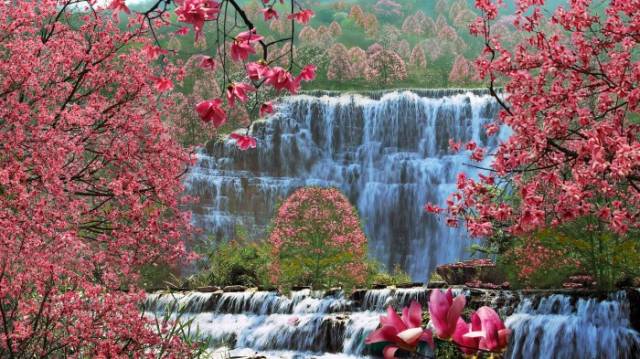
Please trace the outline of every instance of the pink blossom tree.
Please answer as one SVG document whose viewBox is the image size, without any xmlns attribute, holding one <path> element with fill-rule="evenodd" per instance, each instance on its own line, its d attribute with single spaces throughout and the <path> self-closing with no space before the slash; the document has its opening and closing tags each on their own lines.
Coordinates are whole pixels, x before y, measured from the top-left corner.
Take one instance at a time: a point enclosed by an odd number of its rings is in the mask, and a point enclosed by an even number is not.
<svg viewBox="0 0 640 359">
<path fill-rule="evenodd" d="M 330 58 L 329 64 L 327 70 L 327 78 L 330 80 L 348 80 L 353 78 L 354 74 L 348 51 L 343 44 L 337 43 L 328 50 L 328 54 Z"/>
<path fill-rule="evenodd" d="M 410 57 L 409 64 L 416 67 L 417 68 L 423 70 L 426 68 L 427 64 L 426 57 L 424 51 L 421 46 L 415 46 L 412 51 Z"/>
<path fill-rule="evenodd" d="M 335 21 L 334 21 L 330 24 L 329 28 L 330 32 L 333 37 L 339 37 L 341 34 L 342 36 L 342 27 Z"/>
<path fill-rule="evenodd" d="M 490 174 L 475 180 L 459 176 L 458 191 L 451 197 L 447 211 L 450 218 L 462 218 L 473 236 L 488 236 L 504 233 L 515 235 L 533 232 L 546 227 L 560 228 L 579 219 L 587 219 L 589 223 L 586 228 L 590 234 L 609 233 L 622 243 L 637 238 L 640 224 L 640 128 L 637 122 L 640 70 L 640 63 L 632 54 L 638 48 L 637 27 L 640 22 L 640 5 L 635 2 L 615 1 L 607 3 L 605 11 L 594 11 L 591 1 L 572 2 L 555 10 L 549 20 L 563 30 L 551 33 L 538 31 L 547 21 L 540 1 L 520 2 L 513 20 L 513 27 L 526 38 L 511 50 L 507 49 L 491 30 L 497 15 L 497 5 L 492 1 L 476 2 L 483 15 L 472 26 L 472 33 L 484 39 L 484 51 L 476 62 L 480 75 L 489 83 L 491 92 L 502 109 L 495 123 L 487 127 L 487 134 L 495 135 L 501 125 L 508 125 L 513 133 L 495 152 Z M 518 199 L 512 202 L 501 201 L 504 192 Z M 483 149 L 474 149 L 476 161 L 482 158 Z M 504 93 L 499 95 L 495 87 L 499 84 L 504 86 Z"/>
<path fill-rule="evenodd" d="M 138 305 L 145 296 L 138 286 L 140 266 L 161 262 L 170 264 L 186 256 L 182 239 L 189 231 L 188 217 L 180 212 L 181 177 L 190 161 L 189 156 L 172 138 L 162 121 L 162 113 L 172 110 L 165 94 L 173 86 L 165 76 L 180 76 L 176 67 L 166 64 L 164 75 L 154 76 L 152 61 L 157 52 L 141 31 L 121 31 L 113 20 L 95 8 L 95 16 L 68 11 L 72 2 L 38 1 L 0 2 L 0 58 L 0 139 L 4 152 L 0 159 L 0 216 L 3 228 L 0 240 L 0 357 L 113 357 L 146 356 L 189 357 L 190 349 L 174 338 L 165 341 L 142 316 Z M 137 29 L 141 19 L 132 18 L 130 25 Z"/>
<path fill-rule="evenodd" d="M 274 260 L 272 268 L 274 281 L 279 284 L 290 285 L 311 285 L 315 287 L 326 287 L 340 285 L 350 287 L 364 283 L 366 274 L 365 260 L 366 256 L 366 238 L 355 210 L 344 195 L 336 189 L 311 187 L 297 190 L 279 208 L 269 239 L 273 249 Z"/>
<path fill-rule="evenodd" d="M 367 65 L 367 55 L 365 51 L 359 47 L 353 47 L 349 50 L 348 54 L 351 65 L 351 69 L 353 73 L 353 78 L 362 78 L 365 76 Z"/>
<path fill-rule="evenodd" d="M 361 5 L 353 5 L 350 10 L 349 17 L 351 19 L 357 24 L 361 26 L 364 26 L 365 19 L 365 15 L 364 12 L 360 6 Z"/>
<path fill-rule="evenodd" d="M 383 49 L 373 53 L 368 57 L 367 68 L 365 75 L 366 79 L 370 81 L 378 81 L 387 85 L 394 82 L 406 79 L 407 73 L 406 64 L 396 52 L 389 50 Z"/>
<path fill-rule="evenodd" d="M 458 55 L 455 59 L 448 78 L 449 82 L 458 84 L 463 83 L 469 80 L 473 74 L 473 70 L 471 62 L 461 55 Z"/>
</svg>

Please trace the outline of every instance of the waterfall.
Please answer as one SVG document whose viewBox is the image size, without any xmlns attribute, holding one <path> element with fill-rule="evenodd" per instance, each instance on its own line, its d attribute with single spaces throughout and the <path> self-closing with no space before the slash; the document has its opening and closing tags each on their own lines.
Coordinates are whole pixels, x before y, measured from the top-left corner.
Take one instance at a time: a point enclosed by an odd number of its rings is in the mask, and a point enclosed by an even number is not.
<svg viewBox="0 0 640 359">
<path fill-rule="evenodd" d="M 208 339 L 213 349 L 223 347 L 231 348 L 234 356 L 248 356 L 257 352 L 270 358 L 362 358 L 368 354 L 364 342 L 365 337 L 378 326 L 380 317 L 389 304 L 399 311 L 413 300 L 418 300 L 426 311 L 430 289 L 425 287 L 401 288 L 389 287 L 380 289 L 358 290 L 348 296 L 342 293 L 303 290 L 284 295 L 274 292 L 248 290 L 237 293 L 218 292 L 212 293 L 153 293 L 148 295 L 145 305 L 148 314 L 162 314 L 164 310 L 184 312 L 182 319 L 193 319 L 192 331 Z M 538 358 L 569 359 L 577 358 L 592 359 L 629 359 L 640 358 L 640 334 L 630 326 L 630 301 L 625 291 L 608 294 L 598 293 L 568 294 L 555 294 L 542 291 L 538 294 L 529 294 L 516 291 L 486 291 L 457 288 L 456 293 L 464 294 L 473 309 L 498 297 L 508 300 L 492 306 L 506 317 L 505 323 L 513 332 L 505 358 L 518 359 Z"/>
<path fill-rule="evenodd" d="M 508 318 L 505 324 L 513 331 L 508 358 L 570 359 L 574 358 L 597 359 L 631 359 L 640 357 L 640 334 L 630 327 L 629 302 L 624 291 L 610 294 L 607 299 L 585 298 L 575 299 L 569 296 L 557 294 L 540 299 L 538 305 L 534 304 L 534 298 L 525 298 L 520 304 L 513 315 Z"/>
<path fill-rule="evenodd" d="M 310 185 L 338 187 L 357 208 L 369 241 L 368 246 L 371 256 L 377 259 L 389 270 L 398 264 L 416 280 L 424 281 L 436 265 L 464 258 L 470 242 L 464 230 L 446 227 L 443 221 L 424 213 L 423 206 L 428 202 L 444 205 L 448 195 L 455 190 L 457 173 L 464 172 L 473 178 L 478 171 L 468 165 L 468 152 L 453 154 L 448 150 L 449 139 L 466 142 L 472 140 L 481 145 L 495 150 L 498 139 L 508 136 L 504 128 L 498 136 L 487 137 L 483 127 L 497 114 L 497 106 L 488 94 L 478 91 L 452 90 L 414 91 L 408 90 L 365 94 L 336 94 L 324 92 L 283 98 L 276 113 L 270 119 L 254 123 L 251 130 L 258 143 L 257 150 L 239 151 L 230 141 L 213 142 L 197 154 L 197 163 L 189 172 L 185 182 L 188 194 L 199 196 L 199 202 L 192 206 L 194 224 L 218 240 L 230 238 L 238 225 L 244 227 L 253 238 L 262 238 L 279 202 L 297 188 Z M 488 166 L 489 157 L 481 165 Z"/>
</svg>

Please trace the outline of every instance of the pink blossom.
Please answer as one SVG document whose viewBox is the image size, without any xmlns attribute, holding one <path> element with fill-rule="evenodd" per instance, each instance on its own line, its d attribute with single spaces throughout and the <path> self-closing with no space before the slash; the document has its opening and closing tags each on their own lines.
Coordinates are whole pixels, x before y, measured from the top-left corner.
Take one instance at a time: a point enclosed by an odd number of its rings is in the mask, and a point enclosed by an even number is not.
<svg viewBox="0 0 640 359">
<path fill-rule="evenodd" d="M 248 99 L 247 92 L 255 91 L 255 88 L 249 84 L 243 83 L 231 83 L 227 88 L 226 94 L 228 103 L 230 107 L 234 107 L 236 98 L 242 102 L 246 102 Z"/>
<path fill-rule="evenodd" d="M 422 310 L 420 305 L 417 301 L 412 301 L 409 307 L 403 308 L 401 318 L 390 305 L 387 309 L 387 316 L 380 316 L 380 321 L 381 327 L 375 331 L 369 334 L 365 340 L 365 344 L 388 343 L 383 350 L 384 359 L 394 358 L 397 350 L 401 348 L 407 350 L 416 350 L 417 345 L 421 342 L 427 343 L 431 348 L 435 347 L 433 340 L 431 331 L 421 327 L 422 321 Z"/>
<path fill-rule="evenodd" d="M 242 61 L 247 59 L 250 55 L 255 53 L 255 50 L 253 44 L 262 40 L 264 40 L 262 36 L 257 34 L 255 28 L 247 31 L 239 33 L 234 40 L 231 46 L 231 56 L 234 61 Z"/>
<path fill-rule="evenodd" d="M 200 68 L 209 70 L 214 71 L 216 70 L 217 64 L 216 60 L 212 57 L 208 56 L 202 56 L 202 57 L 199 63 Z"/>
<path fill-rule="evenodd" d="M 308 24 L 310 20 L 314 15 L 314 11 L 310 9 L 305 9 L 298 12 L 293 13 L 289 15 L 288 14 L 288 19 L 293 19 L 298 22 L 304 25 Z"/>
<path fill-rule="evenodd" d="M 196 109 L 200 117 L 204 122 L 208 122 L 212 121 L 216 128 L 222 126 L 226 121 L 226 113 L 222 107 L 222 100 L 218 98 L 215 99 L 203 101 L 197 104 Z"/>
<path fill-rule="evenodd" d="M 250 148 L 256 148 L 256 140 L 254 137 L 246 135 L 242 135 L 235 133 L 233 133 L 229 135 L 232 139 L 236 140 L 236 146 L 240 149 L 244 151 Z"/>
<path fill-rule="evenodd" d="M 458 318 L 455 331 L 452 337 L 452 339 L 455 343 L 459 345 L 460 350 L 467 355 L 474 355 L 478 351 L 479 343 L 479 339 L 472 337 L 465 337 L 466 334 L 472 331 L 472 325 L 465 322 L 462 318 Z"/>
<path fill-rule="evenodd" d="M 247 75 L 250 79 L 254 81 L 258 81 L 264 78 L 269 72 L 269 66 L 265 63 L 261 61 L 256 62 L 252 62 L 247 64 L 246 69 Z"/>
<path fill-rule="evenodd" d="M 316 78 L 316 73 L 317 67 L 314 65 L 306 65 L 302 70 L 299 75 L 297 79 L 300 80 L 307 81 L 311 81 Z"/>
<path fill-rule="evenodd" d="M 429 311 L 432 323 L 435 329 L 436 335 L 440 338 L 445 339 L 449 339 L 455 331 L 458 320 L 466 303 L 464 295 L 459 295 L 454 298 L 450 287 L 444 294 L 440 289 L 434 289 L 431 293 L 429 303 Z"/>
<path fill-rule="evenodd" d="M 472 316 L 472 323 L 471 323 L 473 331 L 467 333 L 462 336 L 465 338 L 480 338 L 479 344 L 479 348 L 490 351 L 500 351 L 506 349 L 511 331 L 503 325 L 504 324 L 498 315 L 491 307 L 483 306 L 478 309 Z"/>
<path fill-rule="evenodd" d="M 271 85 L 277 90 L 287 89 L 290 93 L 294 94 L 298 92 L 299 86 L 299 81 L 293 78 L 291 74 L 283 68 L 279 67 L 274 67 L 270 69 L 266 75 L 266 79 L 265 83 Z"/>
<path fill-rule="evenodd" d="M 160 55 L 165 55 L 169 53 L 166 49 L 162 49 L 161 47 L 150 45 L 148 45 L 143 48 L 143 51 L 147 57 L 153 60 L 154 60 L 160 57 Z"/>
<path fill-rule="evenodd" d="M 188 27 L 182 27 L 180 28 L 174 32 L 176 35 L 183 36 L 188 34 L 190 30 Z"/>
<path fill-rule="evenodd" d="M 265 21 L 269 21 L 273 19 L 278 19 L 279 17 L 278 12 L 271 6 L 268 7 L 261 10 L 263 14 Z"/>
<path fill-rule="evenodd" d="M 259 116 L 262 117 L 263 117 L 268 114 L 272 114 L 274 112 L 274 108 L 272 102 L 270 101 L 266 101 L 268 102 L 264 102 L 260 107 L 259 112 Z"/>
<path fill-rule="evenodd" d="M 159 77 L 157 78 L 153 78 L 154 82 L 155 82 L 154 86 L 157 91 L 161 92 L 165 92 L 170 90 L 173 89 L 173 82 L 169 79 L 165 77 Z"/>
<path fill-rule="evenodd" d="M 126 0 L 112 0 L 108 7 L 108 9 L 110 9 L 114 11 L 113 15 L 115 19 L 118 15 L 121 10 L 127 14 L 131 14 L 130 9 L 126 6 L 125 1 Z"/>
<path fill-rule="evenodd" d="M 216 1 L 212 0 L 176 0 L 177 7 L 176 12 L 179 21 L 191 24 L 194 27 L 195 37 L 196 42 L 201 34 L 204 26 L 204 22 L 217 19 L 219 12 L 219 8 L 220 4 Z"/>
</svg>

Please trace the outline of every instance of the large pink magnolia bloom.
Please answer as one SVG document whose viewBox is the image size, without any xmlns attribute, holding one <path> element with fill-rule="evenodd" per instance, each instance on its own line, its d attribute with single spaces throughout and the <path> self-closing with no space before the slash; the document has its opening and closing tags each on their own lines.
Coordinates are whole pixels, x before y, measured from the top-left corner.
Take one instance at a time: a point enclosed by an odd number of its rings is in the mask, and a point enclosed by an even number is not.
<svg viewBox="0 0 640 359">
<path fill-rule="evenodd" d="M 466 302 L 464 295 L 459 295 L 454 298 L 450 287 L 445 293 L 438 289 L 434 289 L 431 293 L 429 303 L 429 311 L 432 324 L 434 327 L 437 336 L 442 339 L 449 339 L 455 331 L 458 320 L 465 306 Z"/>
<path fill-rule="evenodd" d="M 465 337 L 466 334 L 472 331 L 472 327 L 471 324 L 465 322 L 462 318 L 458 318 L 455 331 L 452 337 L 452 339 L 458 346 L 461 351 L 467 355 L 471 355 L 475 354 L 478 350 L 479 344 L 479 339 L 474 337 Z"/>
<path fill-rule="evenodd" d="M 191 24 L 194 28 L 196 42 L 199 36 L 202 32 L 204 26 L 204 22 L 217 19 L 219 12 L 219 8 L 220 4 L 216 1 L 210 0 L 175 0 L 178 7 L 175 12 L 176 12 L 179 21 Z"/>
<path fill-rule="evenodd" d="M 492 308 L 486 306 L 482 306 L 472 315 L 471 324 L 471 331 L 463 335 L 463 338 L 473 339 L 474 338 L 479 338 L 479 348 L 485 350 L 494 352 L 506 349 L 511 331 L 510 329 L 506 328 L 499 316 Z"/>
<path fill-rule="evenodd" d="M 217 99 L 202 101 L 196 105 L 196 109 L 202 121 L 207 122 L 212 122 L 216 128 L 222 126 L 226 121 L 226 113 L 222 107 L 222 100 L 218 98 Z"/>
<path fill-rule="evenodd" d="M 390 305 L 387 309 L 387 316 L 380 316 L 381 327 L 375 331 L 369 334 L 365 340 L 366 344 L 384 343 L 385 342 L 389 343 L 383 350 L 383 355 L 385 359 L 394 358 L 397 350 L 401 349 L 406 350 L 411 352 L 415 351 L 419 342 L 426 342 L 431 348 L 435 347 L 431 331 L 422 328 L 422 308 L 418 302 L 412 301 L 409 307 L 403 308 L 401 318 Z"/>
</svg>

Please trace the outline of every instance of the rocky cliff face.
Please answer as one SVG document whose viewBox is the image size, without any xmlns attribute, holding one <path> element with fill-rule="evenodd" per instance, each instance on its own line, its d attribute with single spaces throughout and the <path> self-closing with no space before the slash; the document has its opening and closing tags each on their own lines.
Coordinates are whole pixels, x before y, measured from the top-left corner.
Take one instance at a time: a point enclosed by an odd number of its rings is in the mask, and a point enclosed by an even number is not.
<svg viewBox="0 0 640 359">
<path fill-rule="evenodd" d="M 237 226 L 243 226 L 254 238 L 263 236 L 279 202 L 298 187 L 312 185 L 337 187 L 344 192 L 359 212 L 368 238 L 370 254 L 391 269 L 398 264 L 417 280 L 424 281 L 436 265 L 464 258 L 470 242 L 464 231 L 450 228 L 433 216 L 425 214 L 423 207 L 427 201 L 443 205 L 447 197 L 455 188 L 457 173 L 464 172 L 473 177 L 477 171 L 468 165 L 468 153 L 452 154 L 448 149 L 448 141 L 474 141 L 490 150 L 495 147 L 498 139 L 509 135 L 504 129 L 498 137 L 486 138 L 484 126 L 497 114 L 497 106 L 489 95 L 482 92 L 451 90 L 428 91 L 404 91 L 371 93 L 366 95 L 320 93 L 284 98 L 272 119 L 254 124 L 252 130 L 258 141 L 257 149 L 243 152 L 227 141 L 211 143 L 198 154 L 198 162 L 189 172 L 186 182 L 189 194 L 198 196 L 200 200 L 192 207 L 194 224 L 219 241 L 231 237 Z"/>
</svg>

